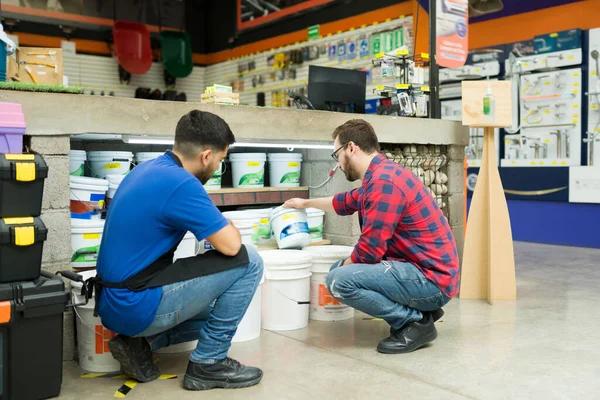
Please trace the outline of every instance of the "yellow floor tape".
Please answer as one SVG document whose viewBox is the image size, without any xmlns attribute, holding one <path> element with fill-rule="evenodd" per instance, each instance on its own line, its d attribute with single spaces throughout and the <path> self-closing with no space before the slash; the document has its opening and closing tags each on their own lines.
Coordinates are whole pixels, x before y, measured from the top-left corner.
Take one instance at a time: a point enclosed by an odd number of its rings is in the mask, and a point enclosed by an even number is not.
<svg viewBox="0 0 600 400">
<path fill-rule="evenodd" d="M 117 398 L 124 398 L 139 382 L 134 380 L 130 380 L 127 376 L 120 373 L 86 373 L 82 375 L 81 374 L 81 378 L 86 379 L 102 378 L 123 379 L 127 379 L 125 383 L 115 392 L 114 397 Z M 178 375 L 168 374 L 163 374 L 158 377 L 159 380 L 166 380 L 177 379 Z"/>
</svg>

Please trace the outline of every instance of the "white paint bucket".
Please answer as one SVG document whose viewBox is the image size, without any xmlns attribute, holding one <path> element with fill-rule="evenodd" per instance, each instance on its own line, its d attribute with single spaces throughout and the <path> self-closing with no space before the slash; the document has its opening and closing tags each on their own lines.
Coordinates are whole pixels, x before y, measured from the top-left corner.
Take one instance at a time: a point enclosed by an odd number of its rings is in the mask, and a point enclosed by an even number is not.
<svg viewBox="0 0 600 400">
<path fill-rule="evenodd" d="M 260 215 L 260 219 L 258 224 L 254 226 L 252 237 L 252 240 L 255 245 L 263 245 L 271 243 L 274 239 L 272 235 L 272 230 L 270 220 L 269 220 L 273 210 L 273 208 L 269 208 L 267 209 L 258 209 L 252 210 Z"/>
<path fill-rule="evenodd" d="M 312 246 L 302 250 L 313 256 L 313 258 L 311 270 L 313 274 L 310 280 L 310 319 L 321 321 L 338 321 L 354 318 L 354 309 L 346 305 L 340 303 L 331 296 L 326 285 L 326 278 L 332 265 L 339 260 L 349 258 L 354 249 L 352 246 Z"/>
<path fill-rule="evenodd" d="M 311 243 L 311 237 L 305 210 L 301 210 L 279 207 L 274 209 L 270 220 L 273 233 L 280 249 L 301 249 Z"/>
<path fill-rule="evenodd" d="M 319 242 L 323 240 L 324 217 L 325 213 L 324 211 L 314 208 L 306 208 L 308 224 L 310 232 L 312 242 Z"/>
<path fill-rule="evenodd" d="M 71 239 L 72 251 L 71 264 L 73 268 L 89 268 L 96 267 L 97 260 L 104 227 L 105 221 L 101 219 L 89 220 L 71 219 Z"/>
<path fill-rule="evenodd" d="M 72 219 L 101 219 L 101 214 L 104 207 L 106 195 L 109 186 L 107 180 L 86 177 L 70 176 L 70 207 Z"/>
<path fill-rule="evenodd" d="M 266 159 L 266 153 L 234 153 L 229 156 L 232 166 L 233 184 L 234 188 L 251 188 L 264 187 L 264 170 Z"/>
<path fill-rule="evenodd" d="M 223 212 L 223 216 L 231 221 L 236 227 L 240 231 L 242 238 L 242 243 L 248 245 L 254 245 L 252 238 L 254 227 L 258 225 L 261 219 L 261 214 L 256 212 L 248 211 L 230 211 L 228 212 Z"/>
<path fill-rule="evenodd" d="M 129 172 L 133 159 L 133 153 L 129 152 L 109 151 L 94 151 L 92 152 L 88 152 L 88 158 L 92 175 L 97 178 L 105 179 L 109 175 L 125 175 Z"/>
<path fill-rule="evenodd" d="M 268 155 L 270 176 L 270 187 L 296 187 L 300 186 L 302 155 L 301 153 L 273 153 Z"/>
<path fill-rule="evenodd" d="M 84 176 L 85 168 L 85 163 L 87 160 L 87 155 L 86 151 L 78 150 L 72 150 L 69 152 L 70 174 L 72 176 Z"/>
<path fill-rule="evenodd" d="M 260 252 L 265 265 L 265 273 L 266 279 L 262 293 L 262 325 L 265 330 L 283 331 L 301 329 L 308 325 L 311 267 L 312 257 L 309 253 L 297 250 L 268 250 Z"/>
<path fill-rule="evenodd" d="M 239 324 L 236 333 L 232 339 L 232 342 L 243 342 L 253 340 L 260 336 L 261 329 L 262 287 L 265 281 L 265 274 L 263 273 L 258 287 L 245 314 Z"/>
<path fill-rule="evenodd" d="M 176 261 L 178 259 L 193 257 L 196 255 L 196 238 L 192 232 L 187 232 L 174 253 L 174 257 L 173 261 Z"/>
<path fill-rule="evenodd" d="M 224 162 L 221 162 L 218 170 L 214 172 L 214 173 L 210 179 L 203 185 L 206 190 L 208 191 L 213 190 L 217 190 L 221 189 L 222 185 L 223 163 Z"/>
<path fill-rule="evenodd" d="M 108 342 L 116 335 L 104 327 L 99 317 L 94 317 L 95 297 L 89 300 L 88 304 L 74 307 L 76 318 L 78 351 L 80 367 L 87 372 L 101 373 L 116 372 L 120 371 L 121 367 L 120 363 L 113 357 L 108 347 Z M 78 282 L 71 282 L 73 303 L 78 304 L 82 303 L 86 300 L 81 294 L 82 283 Z M 96 270 L 78 272 L 85 280 L 96 276 Z"/>
<path fill-rule="evenodd" d="M 109 184 L 109 185 L 106 198 L 106 208 L 108 209 L 112 200 L 114 197 L 115 193 L 125 176 L 126 175 L 110 175 L 106 177 Z"/>
<path fill-rule="evenodd" d="M 137 152 L 139 153 L 135 153 L 135 158 L 136 162 L 138 165 L 146 161 L 149 161 L 159 157 L 166 153 L 164 152 Z"/>
</svg>

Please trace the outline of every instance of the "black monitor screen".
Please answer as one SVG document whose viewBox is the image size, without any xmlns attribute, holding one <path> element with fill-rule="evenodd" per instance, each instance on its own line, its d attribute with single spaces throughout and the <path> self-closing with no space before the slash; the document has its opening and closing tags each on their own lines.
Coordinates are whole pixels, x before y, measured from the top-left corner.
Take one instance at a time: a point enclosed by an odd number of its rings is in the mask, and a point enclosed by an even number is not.
<svg viewBox="0 0 600 400">
<path fill-rule="evenodd" d="M 308 97 L 315 109 L 320 110 L 354 113 L 365 114 L 366 89 L 366 72 L 358 70 L 350 70 L 334 68 L 314 66 L 309 66 L 309 73 Z"/>
</svg>

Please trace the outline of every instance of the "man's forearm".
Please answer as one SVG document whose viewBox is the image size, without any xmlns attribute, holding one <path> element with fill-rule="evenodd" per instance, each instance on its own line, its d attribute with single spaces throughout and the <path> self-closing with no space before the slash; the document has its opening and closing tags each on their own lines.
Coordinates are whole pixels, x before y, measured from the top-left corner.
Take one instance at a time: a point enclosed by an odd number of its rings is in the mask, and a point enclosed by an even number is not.
<svg viewBox="0 0 600 400">
<path fill-rule="evenodd" d="M 315 208 L 328 212 L 334 213 L 335 211 L 334 207 L 333 206 L 333 197 L 327 197 L 325 198 L 320 198 L 308 199 L 307 202 L 307 206 L 311 208 Z"/>
</svg>

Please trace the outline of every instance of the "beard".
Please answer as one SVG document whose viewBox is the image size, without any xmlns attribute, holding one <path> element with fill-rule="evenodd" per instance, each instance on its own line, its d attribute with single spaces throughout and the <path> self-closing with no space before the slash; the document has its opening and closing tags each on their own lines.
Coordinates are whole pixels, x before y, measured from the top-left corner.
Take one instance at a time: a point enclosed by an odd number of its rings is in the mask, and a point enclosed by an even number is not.
<svg viewBox="0 0 600 400">
<path fill-rule="evenodd" d="M 207 169 L 201 171 L 195 175 L 200 182 L 204 185 L 211 179 L 215 171 L 214 172 L 211 168 L 207 168 Z"/>
<path fill-rule="evenodd" d="M 353 182 L 359 179 L 360 177 L 353 166 L 349 163 L 342 168 L 341 168 L 345 175 L 347 180 L 350 182 Z"/>
</svg>

